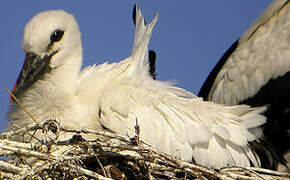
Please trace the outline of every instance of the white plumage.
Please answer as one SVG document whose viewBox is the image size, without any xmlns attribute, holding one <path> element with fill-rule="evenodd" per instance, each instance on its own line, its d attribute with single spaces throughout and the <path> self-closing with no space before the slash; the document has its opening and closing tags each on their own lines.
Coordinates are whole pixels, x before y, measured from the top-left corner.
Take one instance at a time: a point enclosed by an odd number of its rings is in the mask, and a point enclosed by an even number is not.
<svg viewBox="0 0 290 180">
<path fill-rule="evenodd" d="M 164 82 L 153 80 L 149 73 L 148 60 L 148 45 L 157 15 L 150 24 L 146 25 L 141 13 L 137 7 L 136 14 L 136 29 L 132 55 L 121 62 L 110 64 L 106 63 L 96 66 L 89 66 L 80 72 L 82 60 L 82 49 L 79 28 L 72 15 L 62 11 L 48 11 L 37 14 L 26 26 L 24 31 L 23 50 L 30 55 L 26 60 L 14 91 L 17 96 L 27 109 L 33 114 L 37 121 L 42 122 L 48 119 L 55 119 L 65 126 L 71 126 L 81 128 L 104 129 L 125 136 L 132 137 L 135 133 L 134 128 L 137 119 L 140 128 L 140 139 L 164 152 L 187 161 L 193 160 L 199 164 L 211 167 L 239 166 L 248 167 L 252 165 L 260 167 L 260 161 L 256 154 L 250 147 L 249 142 L 257 140 L 262 135 L 259 126 L 265 122 L 265 117 L 260 115 L 266 108 L 251 108 L 245 105 L 231 106 L 226 106 L 210 102 L 206 102 L 187 91 Z M 15 104 L 11 108 L 8 116 L 17 125 L 22 126 L 32 122 L 26 113 Z M 45 72 L 36 73 L 30 69 L 40 67 L 48 67 Z M 25 77 L 28 73 L 28 76 L 34 75 L 38 78 L 32 82 Z M 47 65 L 40 66 L 46 57 Z M 33 84 L 27 88 L 24 82 Z M 28 65 L 30 60 L 38 62 Z M 28 58 L 33 54 L 32 58 Z"/>
</svg>

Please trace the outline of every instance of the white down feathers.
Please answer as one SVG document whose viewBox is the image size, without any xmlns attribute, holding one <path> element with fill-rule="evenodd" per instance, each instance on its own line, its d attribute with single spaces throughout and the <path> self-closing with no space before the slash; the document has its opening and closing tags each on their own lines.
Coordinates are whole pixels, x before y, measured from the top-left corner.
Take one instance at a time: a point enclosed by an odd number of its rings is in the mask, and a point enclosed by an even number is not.
<svg viewBox="0 0 290 180">
<path fill-rule="evenodd" d="M 69 63 L 60 61 L 63 65 L 54 69 L 40 81 L 35 82 L 33 86 L 25 92 L 22 101 L 28 110 L 35 110 L 35 118 L 40 121 L 44 121 L 48 118 L 58 120 L 65 125 L 72 125 L 79 128 L 107 129 L 121 135 L 133 137 L 135 133 L 134 128 L 137 120 L 140 130 L 140 139 L 163 152 L 188 161 L 192 160 L 201 165 L 218 168 L 228 166 L 237 166 L 248 167 L 252 164 L 260 167 L 260 161 L 256 154 L 251 149 L 248 142 L 256 140 L 262 135 L 259 126 L 265 122 L 265 117 L 260 114 L 267 108 L 251 108 L 245 105 L 227 106 L 204 101 L 186 90 L 172 86 L 168 83 L 152 79 L 148 71 L 148 45 L 154 25 L 157 20 L 157 15 L 150 24 L 145 25 L 144 19 L 138 7 L 136 13 L 136 23 L 135 38 L 132 52 L 132 56 L 120 62 L 111 64 L 106 63 L 101 65 L 87 67 L 82 72 L 76 71 L 76 76 L 71 75 L 77 70 L 82 58 L 71 59 L 74 57 L 81 57 L 81 49 L 74 49 L 70 52 L 78 53 L 73 56 L 68 52 L 63 52 L 72 56 L 62 58 Z M 29 122 L 28 117 L 17 107 L 11 109 L 8 116 L 17 123 Z M 64 38 L 76 39 L 69 36 L 79 35 L 67 33 Z M 60 81 L 66 77 L 71 79 L 60 82 L 54 82 L 52 86 L 50 81 Z M 64 91 L 62 90 L 63 82 L 67 84 Z M 70 51 L 65 48 L 58 51 Z M 33 26 L 27 33 L 34 30 Z M 73 18 L 71 15 L 64 18 Z M 79 62 L 72 63 L 75 59 Z M 53 108 L 56 111 L 50 112 Z M 67 46 L 64 42 L 63 47 Z M 62 68 L 66 71 L 61 72 Z M 68 25 L 64 27 L 69 29 Z"/>
<path fill-rule="evenodd" d="M 163 152 L 170 154 L 182 159 L 189 161 L 193 160 L 199 164 L 212 167 L 221 167 L 233 165 L 249 167 L 251 162 L 256 166 L 260 165 L 259 159 L 250 148 L 248 142 L 256 140 L 261 134 L 260 130 L 255 134 L 250 133 L 249 129 L 258 127 L 265 122 L 265 118 L 260 114 L 265 108 L 252 109 L 245 105 L 228 107 L 210 102 L 205 102 L 188 91 L 172 86 L 167 83 L 153 80 L 149 74 L 148 69 L 148 43 L 152 30 L 157 18 L 156 16 L 150 24 L 146 25 L 140 11 L 138 9 L 137 14 L 135 38 L 133 47 L 132 56 L 119 63 L 109 64 L 105 64 L 92 68 L 86 78 L 80 83 L 80 87 L 86 87 L 86 83 L 95 88 L 98 93 L 94 92 L 94 96 L 98 94 L 99 119 L 101 124 L 115 133 L 131 137 L 135 134 L 134 128 L 137 120 L 141 130 L 140 138 Z"/>
</svg>

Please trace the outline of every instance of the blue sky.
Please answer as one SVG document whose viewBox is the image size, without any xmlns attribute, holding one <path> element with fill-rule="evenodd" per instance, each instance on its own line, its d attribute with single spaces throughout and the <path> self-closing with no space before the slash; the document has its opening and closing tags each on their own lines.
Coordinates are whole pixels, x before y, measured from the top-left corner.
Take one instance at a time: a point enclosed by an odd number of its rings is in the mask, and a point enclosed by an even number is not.
<svg viewBox="0 0 290 180">
<path fill-rule="evenodd" d="M 254 21 L 272 1 L 268 0 L 242 0 L 238 1 L 228 0 L 209 1 L 201 0 L 165 0 L 167 1 L 155 0 L 137 1 L 127 0 L 70 1 L 66 0 L 61 1 L 55 0 L 46 1 L 32 0 L 21 1 L 11 0 L 1 1 L 0 12 L 0 30 L 1 34 L 0 45 L 0 129 L 3 129 L 6 122 L 5 117 L 8 110 L 9 96 L 5 88 L 11 89 L 20 71 L 24 58 L 24 54 L 21 48 L 22 35 L 25 24 L 36 14 L 41 11 L 53 9 L 63 9 L 73 14 L 79 23 L 82 34 L 84 59 L 83 66 L 102 63 L 106 61 L 113 62 L 122 60 L 130 55 L 133 40 L 134 30 L 132 20 L 132 9 L 135 2 L 137 2 L 143 13 L 148 23 L 158 11 L 159 17 L 151 39 L 150 48 L 157 52 L 157 78 L 160 80 L 171 80 L 176 82 L 177 86 L 187 89 L 197 94 L 202 84 L 209 73 L 218 60 L 234 41 L 247 30 Z"/>
</svg>

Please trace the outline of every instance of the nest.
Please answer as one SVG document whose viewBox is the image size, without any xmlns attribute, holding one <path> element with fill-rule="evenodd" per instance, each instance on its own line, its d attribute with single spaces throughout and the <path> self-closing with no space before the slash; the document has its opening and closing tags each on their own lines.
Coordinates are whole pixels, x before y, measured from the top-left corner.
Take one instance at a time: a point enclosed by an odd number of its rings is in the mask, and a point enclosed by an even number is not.
<svg viewBox="0 0 290 180">
<path fill-rule="evenodd" d="M 40 125 L 36 123 L 30 125 L 23 129 L 19 128 L 17 130 L 6 132 L 0 134 L 0 153 L 2 157 L 0 161 L 0 179 L 99 179 L 276 179 L 290 179 L 290 174 L 281 172 L 258 168 L 249 168 L 231 167 L 219 169 L 212 169 L 204 167 L 191 163 L 183 161 L 162 153 L 145 143 L 139 140 L 139 129 L 136 125 L 136 135 L 132 138 L 123 137 L 109 132 L 85 129 L 76 129 L 61 127 L 55 120 L 49 120 Z M 60 141 L 58 138 L 60 133 L 70 133 L 70 139 Z M 93 140 L 86 140 L 82 135 L 96 135 L 100 137 Z M 27 136 L 31 139 L 28 142 L 12 140 L 23 136 Z M 37 132 L 43 135 L 41 139 L 34 135 Z"/>
</svg>

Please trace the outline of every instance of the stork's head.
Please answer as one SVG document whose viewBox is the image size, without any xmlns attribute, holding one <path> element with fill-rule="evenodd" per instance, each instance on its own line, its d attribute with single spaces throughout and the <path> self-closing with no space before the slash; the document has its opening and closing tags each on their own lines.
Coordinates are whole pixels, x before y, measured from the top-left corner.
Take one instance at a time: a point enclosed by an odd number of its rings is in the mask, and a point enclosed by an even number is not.
<svg viewBox="0 0 290 180">
<path fill-rule="evenodd" d="M 14 85 L 13 92 L 16 97 L 20 95 L 28 88 L 34 83 L 41 78 L 47 73 L 64 65 L 70 63 L 72 64 L 73 62 L 68 61 L 68 57 L 77 52 L 81 52 L 81 37 L 78 25 L 72 15 L 64 11 L 60 10 L 53 10 L 49 11 L 42 12 L 33 17 L 26 26 L 24 32 L 22 44 L 22 48 L 26 54 L 26 58 L 22 68 L 22 70 L 18 77 L 16 84 Z M 74 63 L 80 63 L 79 61 Z"/>
</svg>

